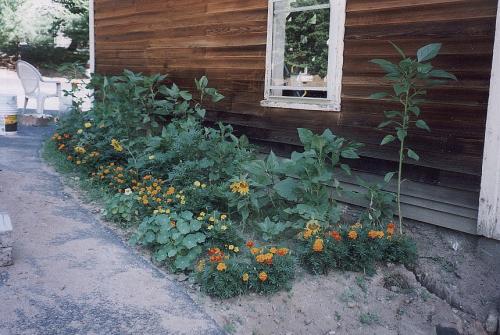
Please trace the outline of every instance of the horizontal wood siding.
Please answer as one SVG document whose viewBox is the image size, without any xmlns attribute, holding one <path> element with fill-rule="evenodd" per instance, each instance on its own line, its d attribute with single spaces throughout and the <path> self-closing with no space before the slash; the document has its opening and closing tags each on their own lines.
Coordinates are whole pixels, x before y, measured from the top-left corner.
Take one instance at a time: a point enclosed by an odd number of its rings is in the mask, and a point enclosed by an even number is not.
<svg viewBox="0 0 500 335">
<path fill-rule="evenodd" d="M 388 87 L 381 79 L 382 72 L 368 60 L 381 57 L 396 60 L 396 54 L 387 41 L 394 42 L 410 53 L 415 53 L 418 47 L 430 42 L 442 42 L 444 46 L 435 64 L 457 75 L 460 81 L 431 91 L 422 112 L 433 132 L 416 131 L 410 140 L 422 159 L 418 165 L 439 170 L 476 176 L 480 175 L 497 0 L 347 0 L 347 7 L 341 112 L 310 111 L 260 107 L 264 89 L 265 52 L 267 20 L 267 0 L 95 0 L 96 64 L 98 73 L 117 74 L 125 68 L 146 73 L 163 72 L 183 87 L 193 88 L 193 78 L 206 74 L 212 86 L 218 87 L 227 98 L 210 112 L 210 118 L 229 122 L 239 127 L 260 143 L 297 145 L 296 127 L 306 127 L 318 132 L 328 127 L 338 134 L 358 140 L 366 144 L 362 153 L 368 157 L 387 160 L 396 160 L 396 147 L 378 145 L 386 132 L 374 129 L 382 119 L 382 111 L 391 107 L 390 104 L 371 101 L 367 97 L 370 93 Z"/>
</svg>

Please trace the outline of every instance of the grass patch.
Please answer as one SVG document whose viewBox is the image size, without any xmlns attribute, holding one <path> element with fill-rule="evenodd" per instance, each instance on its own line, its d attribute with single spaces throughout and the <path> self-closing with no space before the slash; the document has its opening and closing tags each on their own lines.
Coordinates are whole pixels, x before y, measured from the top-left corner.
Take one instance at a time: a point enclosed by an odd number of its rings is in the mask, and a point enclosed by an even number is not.
<svg viewBox="0 0 500 335">
<path fill-rule="evenodd" d="M 359 319 L 362 324 L 367 325 L 379 324 L 380 322 L 380 318 L 377 314 L 368 312 L 369 313 L 365 313 L 361 314 Z"/>
</svg>

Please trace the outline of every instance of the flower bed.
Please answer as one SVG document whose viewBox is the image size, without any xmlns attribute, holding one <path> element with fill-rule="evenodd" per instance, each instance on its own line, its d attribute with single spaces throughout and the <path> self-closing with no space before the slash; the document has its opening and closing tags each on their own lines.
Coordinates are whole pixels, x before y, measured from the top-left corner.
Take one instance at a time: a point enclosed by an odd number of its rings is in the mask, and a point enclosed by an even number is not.
<svg viewBox="0 0 500 335">
<path fill-rule="evenodd" d="M 244 136 L 237 138 L 230 126 L 221 124 L 211 127 L 204 126 L 205 110 L 202 105 L 209 99 L 215 104 L 224 97 L 209 85 L 205 77 L 196 81 L 197 95 L 179 89 L 175 84 L 164 86 L 165 75 L 146 76 L 126 71 L 120 77 L 93 77 L 91 85 L 95 92 L 94 109 L 84 113 L 77 107 L 62 121 L 48 146 L 101 189 L 106 206 L 105 217 L 135 230 L 130 242 L 150 247 L 156 261 L 165 263 L 175 271 L 192 272 L 204 291 L 209 295 L 225 298 L 249 292 L 268 294 L 291 286 L 297 262 L 316 275 L 334 269 L 372 272 L 377 261 L 409 263 L 415 258 L 415 247 L 407 237 L 396 233 L 392 219 L 395 196 L 382 190 L 382 186 L 363 184 L 368 192 L 356 195 L 367 198 L 371 205 L 361 213 L 359 222 L 346 222 L 342 218 L 342 206 L 335 200 L 339 194 L 345 193 L 336 177 L 340 173 L 352 174 L 347 161 L 358 158 L 357 151 L 362 145 L 337 136 L 327 129 L 322 135 L 304 129 L 297 130 L 305 150 L 292 153 L 289 159 L 279 159 L 271 152 L 265 160 L 256 159 L 255 150 Z"/>
</svg>

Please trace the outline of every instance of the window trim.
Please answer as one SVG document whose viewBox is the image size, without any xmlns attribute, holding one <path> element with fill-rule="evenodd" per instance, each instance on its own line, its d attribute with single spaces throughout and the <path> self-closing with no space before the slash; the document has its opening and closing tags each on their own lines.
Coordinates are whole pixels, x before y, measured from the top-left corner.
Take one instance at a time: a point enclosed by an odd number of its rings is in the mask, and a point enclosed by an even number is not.
<svg viewBox="0 0 500 335">
<path fill-rule="evenodd" d="M 272 83 L 272 64 L 273 42 L 274 8 L 275 2 L 283 0 L 268 0 L 268 7 L 267 37 L 266 54 L 265 83 L 264 99 L 260 102 L 262 107 L 278 107 L 282 108 L 333 111 L 341 111 L 341 99 L 342 77 L 344 42 L 346 10 L 346 0 L 330 0 L 330 13 L 329 42 L 328 59 L 328 68 L 327 99 L 318 98 L 280 97 L 271 95 Z"/>
</svg>

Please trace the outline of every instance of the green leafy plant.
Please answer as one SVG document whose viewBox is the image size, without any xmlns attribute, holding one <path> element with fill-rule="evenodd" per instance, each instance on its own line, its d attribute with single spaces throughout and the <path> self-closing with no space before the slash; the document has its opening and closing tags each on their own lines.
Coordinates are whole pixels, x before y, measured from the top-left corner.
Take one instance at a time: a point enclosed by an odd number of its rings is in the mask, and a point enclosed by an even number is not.
<svg viewBox="0 0 500 335">
<path fill-rule="evenodd" d="M 384 190 L 384 184 L 380 183 L 370 184 L 360 178 L 357 178 L 359 185 L 365 189 L 365 193 L 363 193 L 363 197 L 368 201 L 368 205 L 362 213 L 360 217 L 360 221 L 362 224 L 382 227 L 385 226 L 393 220 L 395 214 L 397 194 L 390 192 Z"/>
<path fill-rule="evenodd" d="M 140 222 L 141 207 L 133 194 L 124 193 L 117 193 L 110 198 L 106 204 L 106 206 L 104 214 L 105 218 L 111 221 L 116 222 L 122 223 L 126 225 L 131 225 Z"/>
<path fill-rule="evenodd" d="M 400 107 L 383 112 L 386 119 L 377 127 L 382 128 L 393 126 L 393 134 L 386 135 L 380 145 L 385 145 L 395 141 L 399 141 L 399 163 L 397 172 L 391 172 L 386 175 L 385 180 L 389 181 L 395 173 L 397 173 L 397 200 L 400 232 L 402 232 L 403 215 L 401 209 L 401 193 L 402 169 L 406 157 L 415 160 L 419 160 L 419 156 L 413 149 L 409 148 L 406 142 L 409 132 L 415 127 L 428 131 L 431 130 L 421 116 L 421 106 L 425 101 L 427 89 L 450 80 L 456 80 L 455 76 L 443 70 L 437 69 L 432 66 L 431 62 L 438 54 L 441 48 L 441 43 L 433 43 L 418 49 L 416 58 L 408 57 L 400 48 L 392 44 L 403 60 L 396 64 L 387 60 L 381 59 L 372 59 L 372 63 L 376 64 L 386 72 L 385 78 L 392 84 L 393 93 L 382 92 L 373 94 L 369 98 L 389 101 L 396 103 Z"/>
<path fill-rule="evenodd" d="M 139 226 L 136 233 L 131 240 L 132 245 L 138 243 L 144 245 L 153 247 L 155 259 L 160 262 L 171 259 L 173 267 L 177 270 L 184 270 L 192 267 L 194 262 L 202 252 L 202 243 L 206 241 L 206 236 L 202 230 L 202 223 L 194 217 L 193 213 L 188 211 L 184 211 L 179 213 L 163 214 L 147 217 L 143 221 Z"/>
</svg>

